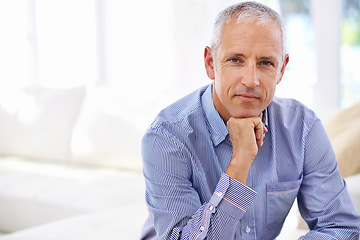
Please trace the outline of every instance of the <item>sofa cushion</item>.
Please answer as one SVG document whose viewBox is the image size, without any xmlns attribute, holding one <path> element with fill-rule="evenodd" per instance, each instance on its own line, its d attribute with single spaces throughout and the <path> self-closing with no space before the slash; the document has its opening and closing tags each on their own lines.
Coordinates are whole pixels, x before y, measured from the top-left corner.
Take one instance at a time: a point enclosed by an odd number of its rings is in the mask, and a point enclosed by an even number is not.
<svg viewBox="0 0 360 240">
<path fill-rule="evenodd" d="M 70 142 L 73 125 L 85 94 L 85 88 L 81 87 L 76 88 L 62 89 L 26 88 L 20 89 L 0 89 L 0 117 L 1 121 L 0 128 L 0 155 L 10 155 L 23 156 L 29 158 L 53 160 L 61 161 L 69 159 L 70 153 Z"/>
<path fill-rule="evenodd" d="M 77 162 L 96 165 L 116 167 L 127 169 L 141 169 L 141 153 L 140 146 L 142 134 L 131 112 L 137 110 L 131 109 L 135 106 L 124 101 L 123 97 L 118 95 L 118 91 L 103 87 L 98 87 L 93 89 L 89 89 L 77 122 L 75 125 L 71 146 L 73 155 L 72 161 Z"/>
<path fill-rule="evenodd" d="M 28 161 L 24 159 L 12 157 L 0 158 L 0 231 L 11 232 L 83 213 L 99 211 L 132 203 L 140 203 L 144 202 L 144 182 L 141 172 L 122 171 L 105 168 L 100 168 L 88 167 L 71 164 L 66 164 L 36 161 Z"/>
<path fill-rule="evenodd" d="M 0 240 L 80 240 L 84 239 L 89 240 L 97 240 L 101 239 L 112 240 L 127 239 L 125 240 L 139 239 L 143 223 L 145 222 L 147 215 L 147 210 L 144 202 L 142 203 L 132 203 L 109 209 L 92 213 L 82 214 L 53 222 L 44 224 L 3 236 L 0 236 Z"/>
<path fill-rule="evenodd" d="M 356 174 L 358 175 L 351 176 L 346 178 L 345 180 L 347 184 L 348 191 L 354 205 L 354 207 L 357 213 L 360 214 L 360 189 L 359 185 L 360 181 L 360 174 Z"/>
<path fill-rule="evenodd" d="M 358 146 L 360 141 L 360 103 L 349 108 L 342 110 L 325 125 L 328 134 L 334 149 L 338 163 L 340 172 L 344 178 L 350 176 L 360 173 L 360 147 Z"/>
</svg>

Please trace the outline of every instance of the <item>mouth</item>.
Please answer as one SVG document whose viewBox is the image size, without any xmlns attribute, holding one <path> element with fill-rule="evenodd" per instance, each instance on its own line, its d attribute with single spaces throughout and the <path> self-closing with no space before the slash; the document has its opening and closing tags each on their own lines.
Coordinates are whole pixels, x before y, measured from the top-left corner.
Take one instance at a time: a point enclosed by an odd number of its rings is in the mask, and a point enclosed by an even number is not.
<svg viewBox="0 0 360 240">
<path fill-rule="evenodd" d="M 260 99 L 261 98 L 257 96 L 252 94 L 246 93 L 242 93 L 240 94 L 236 94 L 235 97 L 236 98 L 240 100 L 241 102 L 250 103 L 254 102 Z"/>
</svg>

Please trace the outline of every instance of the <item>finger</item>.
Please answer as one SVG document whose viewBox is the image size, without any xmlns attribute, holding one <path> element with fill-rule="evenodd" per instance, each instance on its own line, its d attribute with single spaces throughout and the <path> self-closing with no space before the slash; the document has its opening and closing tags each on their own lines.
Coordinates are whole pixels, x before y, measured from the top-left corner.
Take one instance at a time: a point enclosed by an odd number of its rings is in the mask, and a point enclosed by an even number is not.
<svg viewBox="0 0 360 240">
<path fill-rule="evenodd" d="M 260 129 L 255 129 L 255 135 L 257 140 L 260 140 L 262 136 L 264 131 L 262 130 L 264 129 L 258 128 Z"/>
<path fill-rule="evenodd" d="M 254 129 L 255 131 L 255 135 L 258 148 L 259 146 L 260 148 L 263 144 L 264 133 L 266 128 L 262 122 L 260 120 L 255 127 Z"/>
<path fill-rule="evenodd" d="M 265 125 L 263 126 L 264 130 L 264 133 L 267 133 L 268 131 L 267 127 Z"/>
<path fill-rule="evenodd" d="M 264 133 L 267 133 L 268 131 L 268 130 L 264 124 L 263 125 L 264 130 L 263 128 Z M 261 119 L 263 119 L 263 112 L 261 112 L 258 117 Z"/>
</svg>

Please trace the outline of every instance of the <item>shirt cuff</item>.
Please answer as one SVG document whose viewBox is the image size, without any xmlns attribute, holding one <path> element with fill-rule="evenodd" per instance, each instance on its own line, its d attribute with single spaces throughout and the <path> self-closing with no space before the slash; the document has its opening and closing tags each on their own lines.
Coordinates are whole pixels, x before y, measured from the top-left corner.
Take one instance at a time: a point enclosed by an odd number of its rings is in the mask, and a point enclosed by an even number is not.
<svg viewBox="0 0 360 240">
<path fill-rule="evenodd" d="M 239 220 L 245 214 L 247 210 L 251 205 L 258 194 L 254 190 L 234 179 L 230 179 L 227 174 L 223 173 L 219 181 L 212 197 L 209 202 L 215 206 L 220 208 L 235 218 Z"/>
</svg>

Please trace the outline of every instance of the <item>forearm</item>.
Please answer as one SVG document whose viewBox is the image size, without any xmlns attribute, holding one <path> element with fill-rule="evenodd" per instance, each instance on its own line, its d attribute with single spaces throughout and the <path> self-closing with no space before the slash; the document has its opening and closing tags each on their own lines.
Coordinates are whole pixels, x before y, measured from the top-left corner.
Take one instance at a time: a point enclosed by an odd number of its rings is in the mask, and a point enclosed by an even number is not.
<svg viewBox="0 0 360 240">
<path fill-rule="evenodd" d="M 342 229 L 336 228 L 338 229 L 333 229 L 329 232 L 326 230 L 322 231 L 324 232 L 314 231 L 316 230 L 311 231 L 304 236 L 300 237 L 299 240 L 308 240 L 319 239 L 336 240 L 341 239 L 354 240 L 358 240 L 359 238 L 359 236 L 358 229 L 354 228 L 350 229 L 348 228 Z M 334 231 L 338 230 L 336 231 L 338 231 L 341 237 L 342 238 L 339 238 L 333 235 Z"/>
<path fill-rule="evenodd" d="M 221 173 L 214 169 L 214 172 L 204 172 L 201 166 L 194 166 L 199 159 L 195 160 L 193 155 L 184 144 L 167 131 L 163 129 L 154 129 L 152 133 L 146 134 L 143 140 L 143 163 L 144 175 L 146 182 L 146 198 L 147 204 L 154 221 L 154 227 L 157 234 L 160 239 L 204 239 L 206 236 L 209 239 L 233 239 L 235 231 L 237 229 L 240 220 L 252 203 L 257 194 L 256 192 L 234 179 L 230 179 L 228 175 Z M 219 178 L 218 182 L 208 182 L 206 174 L 213 174 L 212 179 L 215 175 Z M 217 234 L 221 235 L 218 237 L 209 237 Z"/>
<path fill-rule="evenodd" d="M 159 210 L 154 206 L 153 210 L 155 226 L 160 239 L 225 239 L 233 239 L 240 220 L 252 203 L 257 194 L 251 189 L 234 180 L 230 180 L 226 174 L 223 174 L 211 199 L 206 203 L 200 206 L 191 216 L 186 214 L 186 210 L 182 211 L 183 208 L 191 208 L 191 203 L 181 206 L 173 206 L 173 209 Z M 180 203 L 185 202 L 184 199 L 179 198 L 176 201 Z M 149 199 L 148 203 L 154 201 Z"/>
<path fill-rule="evenodd" d="M 333 191 L 338 193 L 335 198 L 331 201 L 325 206 L 320 207 L 318 206 L 313 206 L 319 209 L 324 209 L 316 214 L 308 212 L 308 209 L 305 210 L 303 205 L 300 205 L 305 219 L 310 225 L 310 229 L 311 231 L 304 236 L 299 239 L 342 239 L 346 240 L 351 239 L 359 239 L 360 221 L 359 217 L 356 213 L 354 209 L 349 196 L 345 184 L 342 189 L 343 190 L 336 191 L 335 184 L 332 184 L 334 190 Z"/>
<path fill-rule="evenodd" d="M 344 240 L 356 240 L 360 239 L 359 228 L 360 227 L 355 215 L 351 216 L 351 213 L 346 213 L 341 217 L 344 219 L 334 217 L 325 224 L 322 223 L 318 224 L 324 226 L 314 228 L 305 235 L 298 239 L 303 240 L 322 239 L 337 240 L 343 239 Z"/>
<path fill-rule="evenodd" d="M 301 239 L 359 239 L 360 216 L 355 211 L 349 195 L 347 191 L 346 185 L 342 178 L 337 165 L 334 152 L 323 128 L 319 121 L 316 121 L 313 127 L 310 129 L 306 144 L 305 156 L 304 173 L 303 180 L 300 193 L 298 197 L 299 207 L 303 217 L 308 224 L 311 231 Z"/>
<path fill-rule="evenodd" d="M 254 200 L 257 194 L 251 189 L 235 180 L 231 179 L 225 174 L 223 174 L 213 195 L 208 204 L 209 211 L 211 209 L 212 216 L 204 219 L 202 227 L 200 227 L 203 231 L 197 233 L 198 239 L 204 239 L 206 236 L 210 239 L 233 239 L 235 232 L 240 220 L 244 215 Z"/>
</svg>

